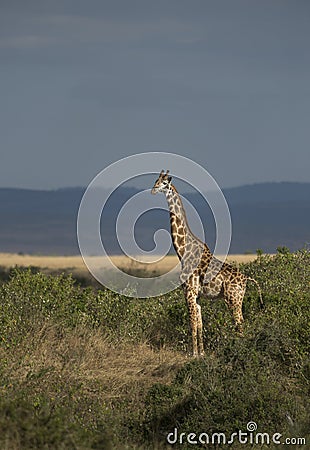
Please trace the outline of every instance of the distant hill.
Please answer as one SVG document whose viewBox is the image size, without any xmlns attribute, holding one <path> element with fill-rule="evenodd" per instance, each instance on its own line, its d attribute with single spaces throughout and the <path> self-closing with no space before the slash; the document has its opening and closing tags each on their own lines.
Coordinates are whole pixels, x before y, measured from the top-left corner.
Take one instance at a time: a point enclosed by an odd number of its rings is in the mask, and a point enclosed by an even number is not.
<svg viewBox="0 0 310 450">
<path fill-rule="evenodd" d="M 293 251 L 310 243 L 310 183 L 262 183 L 223 190 L 231 212 L 233 231 L 230 253 L 254 252 L 259 248 L 266 252 L 274 252 L 278 246 L 287 246 Z M 79 187 L 50 191 L 0 188 L 0 252 L 15 252 L 63 255 L 79 253 L 76 235 L 76 221 L 79 205 L 85 189 Z M 102 219 L 102 238 L 105 246 L 109 253 L 117 254 L 121 253 L 115 234 L 115 224 L 118 213 L 123 204 L 139 191 L 132 188 L 120 188 L 110 197 Z M 145 214 L 136 222 L 135 235 L 138 243 L 144 250 L 150 250 L 154 247 L 153 236 L 155 231 L 161 228 L 169 229 L 169 217 L 167 212 L 156 209 Z M 207 243 L 213 249 L 215 240 L 215 226 L 213 216 L 206 202 L 198 193 L 183 194 L 196 208 L 204 225 Z"/>
</svg>

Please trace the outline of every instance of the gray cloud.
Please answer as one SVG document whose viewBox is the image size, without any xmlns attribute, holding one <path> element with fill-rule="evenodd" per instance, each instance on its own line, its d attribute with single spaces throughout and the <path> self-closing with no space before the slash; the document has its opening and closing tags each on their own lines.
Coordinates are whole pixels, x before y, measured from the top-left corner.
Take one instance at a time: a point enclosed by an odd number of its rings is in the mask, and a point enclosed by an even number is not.
<svg viewBox="0 0 310 450">
<path fill-rule="evenodd" d="M 97 1 L 81 2 L 65 0 L 30 1 L 2 0 L 0 7 L 0 49 L 1 65 L 0 146 L 5 156 L 0 168 L 1 186 L 52 187 L 85 184 L 108 163 L 131 153 L 153 150 L 173 151 L 189 156 L 206 165 L 224 186 L 239 185 L 248 182 L 282 180 L 309 180 L 310 58 L 309 47 L 310 37 L 309 24 L 310 4 L 304 1 L 282 0 L 189 1 Z"/>
</svg>

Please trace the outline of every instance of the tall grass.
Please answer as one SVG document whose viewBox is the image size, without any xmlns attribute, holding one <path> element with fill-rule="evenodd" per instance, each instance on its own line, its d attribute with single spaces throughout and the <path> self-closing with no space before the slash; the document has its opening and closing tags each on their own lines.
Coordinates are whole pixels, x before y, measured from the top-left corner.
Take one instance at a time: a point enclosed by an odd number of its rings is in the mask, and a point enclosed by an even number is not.
<svg viewBox="0 0 310 450">
<path fill-rule="evenodd" d="M 280 249 L 276 257 L 260 256 L 257 261 L 244 265 L 242 270 L 258 280 L 263 290 L 265 309 L 261 311 L 255 286 L 249 286 L 244 303 L 245 329 L 243 338 L 235 334 L 231 318 L 222 300 L 212 301 L 202 300 L 206 357 L 193 360 L 188 353 L 188 321 L 186 305 L 180 288 L 161 297 L 146 299 L 130 298 L 107 291 L 81 287 L 71 276 L 50 276 L 32 271 L 15 270 L 1 286 L 0 333 L 0 449 L 130 449 L 167 448 L 166 436 L 176 428 L 182 433 L 219 432 L 230 434 L 244 429 L 249 421 L 256 421 L 261 432 L 272 433 L 278 432 L 288 437 L 305 437 L 309 441 L 309 356 L 310 256 L 307 250 L 293 253 Z M 192 448 L 190 444 L 179 444 L 175 447 Z M 241 445 L 235 444 L 233 448 L 246 448 Z"/>
</svg>

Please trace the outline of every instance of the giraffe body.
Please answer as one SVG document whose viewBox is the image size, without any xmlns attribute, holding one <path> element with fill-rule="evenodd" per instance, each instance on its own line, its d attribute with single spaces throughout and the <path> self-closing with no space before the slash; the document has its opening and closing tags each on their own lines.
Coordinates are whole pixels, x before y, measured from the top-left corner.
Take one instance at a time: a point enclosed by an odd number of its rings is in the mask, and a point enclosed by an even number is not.
<svg viewBox="0 0 310 450">
<path fill-rule="evenodd" d="M 190 230 L 181 198 L 176 189 L 171 183 L 171 177 L 162 170 L 151 192 L 155 194 L 162 191 L 165 195 L 168 203 L 170 214 L 171 235 L 174 247 L 181 263 L 181 271 L 180 278 L 187 303 L 189 314 L 192 337 L 193 355 L 204 355 L 203 340 L 203 325 L 200 305 L 196 302 L 200 296 L 211 298 L 222 296 L 231 311 L 237 329 L 241 332 L 243 319 L 242 310 L 242 304 L 246 288 L 247 279 L 255 282 L 259 288 L 258 284 L 255 280 L 248 277 L 231 265 L 225 262 L 224 263 L 215 258 L 207 245 L 194 235 Z M 260 299 L 262 304 L 261 293 L 259 289 Z"/>
</svg>

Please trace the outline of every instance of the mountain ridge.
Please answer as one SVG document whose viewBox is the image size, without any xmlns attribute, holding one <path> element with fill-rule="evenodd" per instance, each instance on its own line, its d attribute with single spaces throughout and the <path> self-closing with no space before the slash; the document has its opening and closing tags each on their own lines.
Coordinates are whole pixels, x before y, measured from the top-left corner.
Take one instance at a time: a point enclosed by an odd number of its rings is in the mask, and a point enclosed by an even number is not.
<svg viewBox="0 0 310 450">
<path fill-rule="evenodd" d="M 270 182 L 268 183 L 257 183 L 223 189 L 223 193 L 230 208 L 233 230 L 231 248 L 232 253 L 254 252 L 259 248 L 266 252 L 274 252 L 278 246 L 287 246 L 293 251 L 310 243 L 310 183 L 290 182 Z M 79 205 L 86 188 L 82 187 L 69 187 L 50 190 L 40 190 L 16 188 L 0 188 L 0 212 L 1 216 L 0 235 L 0 252 L 14 252 L 52 254 L 78 254 L 79 250 L 76 235 L 76 221 Z M 121 250 L 116 238 L 113 234 L 118 211 L 129 198 L 141 189 L 121 187 L 109 197 L 108 213 L 105 218 L 103 233 L 103 239 L 109 253 L 120 254 Z M 141 247 L 150 250 L 154 244 L 153 239 L 155 231 L 161 228 L 169 229 L 169 219 L 168 212 L 155 210 L 145 214 L 145 218 L 139 220 L 135 234 Z M 205 199 L 197 193 L 182 193 L 197 210 L 206 229 L 207 243 L 213 249 L 216 237 L 214 219 Z"/>
</svg>

